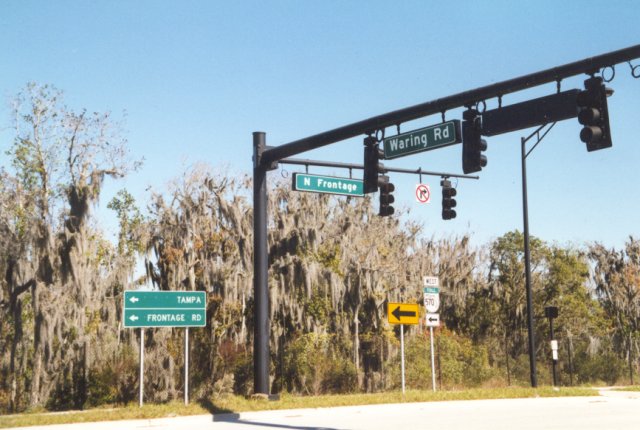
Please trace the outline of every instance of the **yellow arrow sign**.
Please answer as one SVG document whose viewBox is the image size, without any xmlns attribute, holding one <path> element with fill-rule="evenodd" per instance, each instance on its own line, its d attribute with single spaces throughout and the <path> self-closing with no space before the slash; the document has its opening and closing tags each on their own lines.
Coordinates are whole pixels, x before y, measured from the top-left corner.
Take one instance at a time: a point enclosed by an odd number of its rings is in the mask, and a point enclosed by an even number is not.
<svg viewBox="0 0 640 430">
<path fill-rule="evenodd" d="M 388 322 L 391 324 L 404 324 L 415 325 L 419 324 L 419 304 L 388 303 Z"/>
</svg>

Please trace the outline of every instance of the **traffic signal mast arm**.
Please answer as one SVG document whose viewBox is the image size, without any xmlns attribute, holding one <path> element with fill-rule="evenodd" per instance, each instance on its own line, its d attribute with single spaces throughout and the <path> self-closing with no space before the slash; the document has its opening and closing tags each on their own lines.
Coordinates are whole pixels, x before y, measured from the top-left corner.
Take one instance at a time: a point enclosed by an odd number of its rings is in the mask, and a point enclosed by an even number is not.
<svg viewBox="0 0 640 430">
<path fill-rule="evenodd" d="M 452 177 L 467 179 L 479 179 L 479 177 L 474 175 L 463 175 L 450 173 L 426 171 L 420 168 L 414 170 L 399 168 L 384 168 L 385 172 L 389 172 L 433 176 L 438 176 L 443 178 L 441 184 L 443 187 L 443 219 L 448 220 L 456 217 L 456 212 L 452 208 L 456 206 L 456 202 L 453 198 L 456 194 L 456 189 L 451 187 L 451 182 L 446 179 Z M 396 189 L 390 181 L 387 175 L 381 175 L 376 178 L 380 193 L 379 197 L 380 201 L 379 216 L 388 216 L 394 214 L 394 209 L 391 205 L 394 201 L 394 197 L 390 194 Z M 283 164 L 326 167 L 345 168 L 350 170 L 355 169 L 365 169 L 364 165 L 346 163 L 318 161 L 314 160 L 294 159 L 289 158 L 279 162 Z M 448 198 L 444 198 L 445 194 Z"/>
<path fill-rule="evenodd" d="M 582 74 L 592 74 L 603 68 L 632 60 L 640 57 L 640 45 L 635 45 L 630 47 L 548 69 L 431 101 L 397 110 L 275 147 L 266 148 L 261 152 L 254 155 L 254 167 L 260 166 L 265 167 L 284 159 L 310 150 L 319 148 L 330 144 L 370 133 L 406 122 L 461 107 L 473 105 L 477 102 L 503 96 L 515 92 L 552 82 L 559 82 L 566 78 Z"/>
<path fill-rule="evenodd" d="M 364 165 L 360 164 L 321 161 L 317 160 L 287 158 L 278 162 L 282 164 L 309 166 L 326 167 L 352 169 L 364 170 Z M 467 179 L 479 179 L 479 176 L 475 175 L 468 175 L 442 172 L 428 171 L 421 168 L 415 169 L 396 168 L 390 167 L 385 167 L 386 172 L 421 175 L 458 178 Z"/>
</svg>

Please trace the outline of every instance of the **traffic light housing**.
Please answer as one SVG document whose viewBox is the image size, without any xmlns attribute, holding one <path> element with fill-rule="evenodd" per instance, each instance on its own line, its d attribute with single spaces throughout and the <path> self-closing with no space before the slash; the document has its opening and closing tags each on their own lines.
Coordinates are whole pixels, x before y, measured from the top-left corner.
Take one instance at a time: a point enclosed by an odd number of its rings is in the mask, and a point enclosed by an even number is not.
<svg viewBox="0 0 640 430">
<path fill-rule="evenodd" d="M 482 127 L 481 119 L 476 109 L 467 109 L 463 114 L 462 132 L 463 140 L 462 162 L 463 168 L 463 172 L 466 174 L 479 171 L 487 165 L 487 158 L 483 153 L 487 148 L 487 142 L 481 137 Z"/>
<path fill-rule="evenodd" d="M 379 176 L 387 171 L 386 170 L 380 160 L 384 158 L 384 152 L 379 147 L 377 140 L 373 136 L 369 136 L 364 139 L 364 167 L 363 182 L 364 194 L 378 191 L 379 183 Z"/>
<path fill-rule="evenodd" d="M 389 182 L 389 177 L 385 175 L 378 176 L 379 196 L 379 211 L 378 215 L 382 217 L 392 215 L 394 212 L 394 207 L 390 205 L 395 202 L 395 197 L 391 194 L 395 189 L 394 184 Z"/>
<path fill-rule="evenodd" d="M 592 77 L 584 81 L 585 90 L 580 92 L 577 97 L 577 101 L 579 109 L 578 118 L 579 122 L 584 126 L 580 133 L 580 139 L 585 143 L 589 152 L 602 149 L 607 148 L 612 146 L 607 103 L 607 97 L 613 94 L 613 90 L 605 86 L 601 77 Z"/>
<path fill-rule="evenodd" d="M 457 193 L 456 189 L 451 187 L 451 183 L 448 179 L 443 179 L 440 183 L 442 187 L 442 220 L 448 220 L 452 219 L 456 217 L 456 212 L 453 208 L 458 204 L 454 198 Z"/>
</svg>

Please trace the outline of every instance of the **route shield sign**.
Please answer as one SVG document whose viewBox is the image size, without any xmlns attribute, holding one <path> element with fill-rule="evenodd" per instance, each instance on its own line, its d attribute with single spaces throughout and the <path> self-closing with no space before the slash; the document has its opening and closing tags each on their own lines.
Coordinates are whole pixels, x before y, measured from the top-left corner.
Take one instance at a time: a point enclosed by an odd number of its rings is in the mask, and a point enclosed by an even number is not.
<svg viewBox="0 0 640 430">
<path fill-rule="evenodd" d="M 384 155 L 386 159 L 391 159 L 455 144 L 462 141 L 461 125 L 459 120 L 452 120 L 445 122 L 383 139 Z"/>
<path fill-rule="evenodd" d="M 123 315 L 125 328 L 154 327 L 206 327 L 206 308 L 207 304 L 206 293 L 202 291 L 130 291 L 124 291 L 124 310 Z"/>
<path fill-rule="evenodd" d="M 424 287 L 423 291 L 424 295 L 424 305 L 427 312 L 433 313 L 438 311 L 440 303 L 439 296 L 439 278 L 434 276 L 424 276 Z"/>
<path fill-rule="evenodd" d="M 418 304 L 388 303 L 388 322 L 392 324 L 406 324 L 415 325 L 419 323 L 419 308 Z"/>
<path fill-rule="evenodd" d="M 427 312 L 437 312 L 439 308 L 440 303 L 439 296 L 439 288 L 435 287 L 426 287 L 423 289 L 424 297 L 424 305 Z"/>
<path fill-rule="evenodd" d="M 292 189 L 295 191 L 302 191 L 335 194 L 360 197 L 364 196 L 364 190 L 363 181 L 358 179 L 342 178 L 336 177 L 297 173 L 293 173 L 292 178 Z"/>
</svg>

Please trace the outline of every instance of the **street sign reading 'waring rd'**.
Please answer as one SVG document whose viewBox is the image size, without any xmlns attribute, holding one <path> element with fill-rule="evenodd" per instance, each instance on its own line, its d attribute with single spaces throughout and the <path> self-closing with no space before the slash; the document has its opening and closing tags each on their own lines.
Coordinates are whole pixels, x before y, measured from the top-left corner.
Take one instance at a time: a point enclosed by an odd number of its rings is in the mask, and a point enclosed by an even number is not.
<svg viewBox="0 0 640 430">
<path fill-rule="evenodd" d="M 426 151 L 462 142 L 461 141 L 461 126 L 459 120 L 453 120 L 405 133 L 383 139 L 384 153 L 385 159 L 392 159 L 415 153 Z"/>
<path fill-rule="evenodd" d="M 202 291 L 125 291 L 123 319 L 125 328 L 156 327 L 206 327 L 206 293 Z"/>
</svg>

